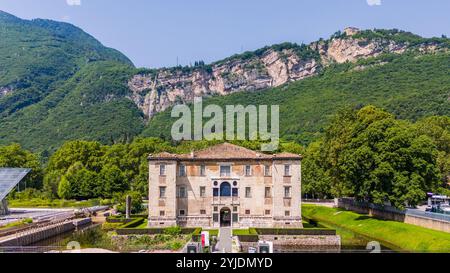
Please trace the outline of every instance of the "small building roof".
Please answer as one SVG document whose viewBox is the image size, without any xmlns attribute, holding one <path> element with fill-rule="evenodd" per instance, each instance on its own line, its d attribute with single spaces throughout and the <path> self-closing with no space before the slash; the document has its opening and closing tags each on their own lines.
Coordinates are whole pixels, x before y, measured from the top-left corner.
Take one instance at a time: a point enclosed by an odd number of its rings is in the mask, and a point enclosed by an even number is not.
<svg viewBox="0 0 450 273">
<path fill-rule="evenodd" d="M 223 143 L 201 150 L 192 152 L 188 154 L 173 154 L 165 152 L 149 156 L 148 160 L 178 160 L 193 161 L 200 160 L 198 161 L 213 160 L 225 160 L 223 161 L 232 160 L 301 160 L 302 158 L 300 155 L 286 152 L 278 154 L 271 155 L 249 149 L 239 146 L 228 143 Z"/>
</svg>

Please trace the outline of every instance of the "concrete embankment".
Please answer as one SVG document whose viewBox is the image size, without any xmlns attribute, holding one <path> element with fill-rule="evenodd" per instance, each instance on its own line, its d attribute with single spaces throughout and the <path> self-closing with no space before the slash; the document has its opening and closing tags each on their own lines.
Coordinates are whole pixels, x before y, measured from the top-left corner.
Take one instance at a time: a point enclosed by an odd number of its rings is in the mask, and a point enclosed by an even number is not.
<svg viewBox="0 0 450 273">
<path fill-rule="evenodd" d="M 8 236 L 0 239 L 0 247 L 21 246 L 25 246 L 30 245 L 35 243 L 64 233 L 72 231 L 81 226 L 86 225 L 91 223 L 91 218 L 80 219 L 70 220 L 58 223 L 51 224 L 31 229 Z"/>
</svg>

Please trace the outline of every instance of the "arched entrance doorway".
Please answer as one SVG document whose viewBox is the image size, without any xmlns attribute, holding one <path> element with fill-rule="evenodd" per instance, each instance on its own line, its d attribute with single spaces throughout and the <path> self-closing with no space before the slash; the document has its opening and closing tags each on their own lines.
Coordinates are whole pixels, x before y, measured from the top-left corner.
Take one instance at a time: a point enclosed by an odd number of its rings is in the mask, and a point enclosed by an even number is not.
<svg viewBox="0 0 450 273">
<path fill-rule="evenodd" d="M 220 212 L 220 226 L 223 227 L 227 227 L 231 226 L 231 210 L 229 208 L 225 207 L 226 208 L 222 208 Z"/>
</svg>

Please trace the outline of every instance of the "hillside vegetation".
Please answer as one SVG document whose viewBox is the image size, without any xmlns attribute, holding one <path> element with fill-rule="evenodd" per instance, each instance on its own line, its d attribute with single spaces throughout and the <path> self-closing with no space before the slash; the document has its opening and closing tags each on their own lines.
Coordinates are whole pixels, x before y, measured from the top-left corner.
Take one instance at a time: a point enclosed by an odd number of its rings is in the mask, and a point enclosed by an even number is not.
<svg viewBox="0 0 450 273">
<path fill-rule="evenodd" d="M 342 108 L 349 106 L 353 107 L 370 104 L 383 108 L 391 112 L 399 118 L 412 120 L 431 115 L 450 115 L 450 81 L 449 72 L 450 54 L 446 53 L 423 55 L 411 54 L 401 55 L 386 55 L 368 60 L 362 60 L 355 64 L 348 63 L 329 67 L 319 76 L 307 79 L 280 87 L 261 92 L 238 93 L 223 97 L 218 96 L 205 99 L 202 105 L 215 104 L 223 107 L 227 105 L 280 105 L 280 132 L 282 137 L 288 140 L 293 140 L 306 144 L 320 136 L 332 115 Z M 170 117 L 170 109 L 154 117 L 143 132 L 143 136 L 157 136 L 169 139 L 171 126 L 176 119 Z"/>
</svg>

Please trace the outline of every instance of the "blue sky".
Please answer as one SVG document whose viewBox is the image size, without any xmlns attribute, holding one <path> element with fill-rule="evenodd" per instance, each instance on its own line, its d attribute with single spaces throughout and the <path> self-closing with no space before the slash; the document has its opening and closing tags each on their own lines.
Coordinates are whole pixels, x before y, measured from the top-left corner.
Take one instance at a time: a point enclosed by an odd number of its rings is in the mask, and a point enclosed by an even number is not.
<svg viewBox="0 0 450 273">
<path fill-rule="evenodd" d="M 322 37 L 327 38 L 336 31 L 347 26 L 353 26 L 361 28 L 397 28 L 410 31 L 426 37 L 446 35 L 450 37 L 450 1 L 446 0 L 220 0 L 40 0 L 0 0 L 0 9 L 26 19 L 43 18 L 69 22 L 81 28 L 95 37 L 107 46 L 115 48 L 123 52 L 139 67 L 150 67 L 173 66 L 178 62 L 183 65 L 202 60 L 208 63 L 247 50 L 253 50 L 267 45 L 287 41 L 301 43 L 308 43 Z"/>
</svg>

